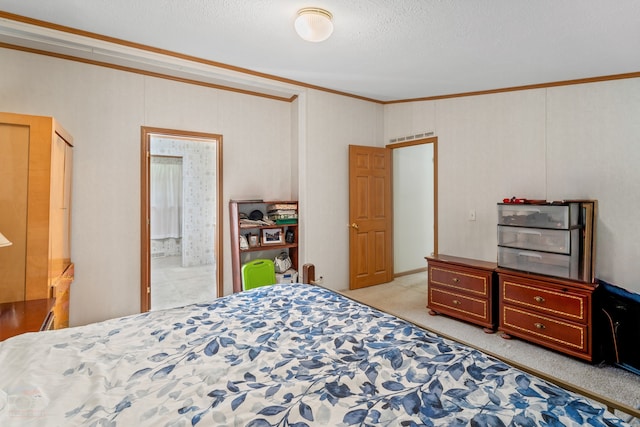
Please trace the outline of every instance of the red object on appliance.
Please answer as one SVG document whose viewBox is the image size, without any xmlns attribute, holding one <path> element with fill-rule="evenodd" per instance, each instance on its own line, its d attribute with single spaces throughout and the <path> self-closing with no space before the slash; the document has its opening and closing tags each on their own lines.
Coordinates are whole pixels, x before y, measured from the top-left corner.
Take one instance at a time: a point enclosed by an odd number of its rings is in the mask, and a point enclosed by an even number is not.
<svg viewBox="0 0 640 427">
<path fill-rule="evenodd" d="M 503 199 L 503 203 L 519 204 L 523 204 L 527 202 L 526 199 L 513 197 L 511 199 L 507 198 Z"/>
</svg>

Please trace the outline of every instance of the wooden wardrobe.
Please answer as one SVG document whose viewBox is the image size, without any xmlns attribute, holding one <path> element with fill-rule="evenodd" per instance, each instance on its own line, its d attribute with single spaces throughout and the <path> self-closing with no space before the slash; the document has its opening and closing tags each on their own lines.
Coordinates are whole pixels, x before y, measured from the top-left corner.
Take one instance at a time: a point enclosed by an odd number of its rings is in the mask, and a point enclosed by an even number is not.
<svg viewBox="0 0 640 427">
<path fill-rule="evenodd" d="M 39 316 L 45 316 L 39 329 L 68 327 L 69 290 L 73 277 L 73 265 L 70 258 L 71 208 L 71 182 L 73 151 L 73 139 L 54 118 L 0 112 L 0 232 L 13 244 L 0 248 L 0 325 L 5 337 L 34 329 L 31 325 L 39 323 Z"/>
</svg>

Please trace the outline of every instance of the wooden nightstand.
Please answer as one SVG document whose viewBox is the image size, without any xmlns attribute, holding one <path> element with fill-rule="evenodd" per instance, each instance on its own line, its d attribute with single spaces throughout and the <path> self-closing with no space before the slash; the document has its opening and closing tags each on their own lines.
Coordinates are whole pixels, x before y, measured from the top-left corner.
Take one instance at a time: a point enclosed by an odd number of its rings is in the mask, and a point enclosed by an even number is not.
<svg viewBox="0 0 640 427">
<path fill-rule="evenodd" d="M 426 257 L 428 264 L 428 306 L 430 315 L 443 314 L 483 326 L 486 333 L 493 333 L 497 324 L 496 301 L 496 282 L 494 278 L 495 263 L 445 255 L 437 255 L 430 257 Z"/>
<path fill-rule="evenodd" d="M 0 304 L 0 341 L 23 333 L 47 330 L 53 327 L 54 316 L 52 310 L 55 303 L 55 297 L 48 299 L 40 299 L 7 303 Z"/>
</svg>

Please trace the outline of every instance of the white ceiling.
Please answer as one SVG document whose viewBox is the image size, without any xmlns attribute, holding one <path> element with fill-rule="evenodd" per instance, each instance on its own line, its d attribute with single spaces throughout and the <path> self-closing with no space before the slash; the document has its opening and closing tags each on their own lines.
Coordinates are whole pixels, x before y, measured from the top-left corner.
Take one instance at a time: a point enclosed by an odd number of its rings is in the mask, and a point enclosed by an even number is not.
<svg viewBox="0 0 640 427">
<path fill-rule="evenodd" d="M 0 10 L 15 14 L 209 60 L 381 101 L 411 99 L 636 72 L 640 72 L 640 0 L 45 0 L 0 0 Z M 304 42 L 295 33 L 292 25 L 298 9 L 309 6 L 327 8 L 334 16 L 334 33 L 327 41 L 320 43 Z"/>
</svg>

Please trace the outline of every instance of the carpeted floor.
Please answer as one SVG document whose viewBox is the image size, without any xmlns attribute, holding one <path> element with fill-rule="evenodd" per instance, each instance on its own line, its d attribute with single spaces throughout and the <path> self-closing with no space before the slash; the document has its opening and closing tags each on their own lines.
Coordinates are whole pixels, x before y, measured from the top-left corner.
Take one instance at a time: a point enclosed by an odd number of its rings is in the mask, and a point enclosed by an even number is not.
<svg viewBox="0 0 640 427">
<path fill-rule="evenodd" d="M 553 377 L 599 396 L 603 396 L 632 408 L 640 408 L 640 376 L 629 371 L 605 364 L 593 365 L 515 338 L 508 340 L 501 337 L 499 333 L 491 334 L 484 333 L 481 327 L 443 316 L 430 316 L 426 308 L 427 298 L 427 271 L 420 273 L 398 277 L 393 282 L 356 290 L 344 291 L 345 295 L 426 328 L 527 367 L 546 375 Z M 631 417 L 627 414 L 616 412 L 618 416 L 636 426 L 640 426 L 640 419 Z"/>
</svg>

